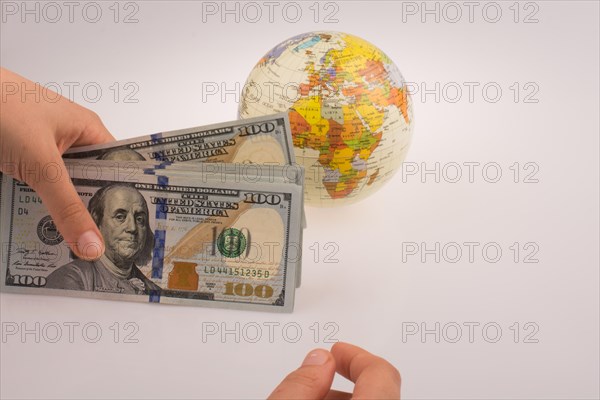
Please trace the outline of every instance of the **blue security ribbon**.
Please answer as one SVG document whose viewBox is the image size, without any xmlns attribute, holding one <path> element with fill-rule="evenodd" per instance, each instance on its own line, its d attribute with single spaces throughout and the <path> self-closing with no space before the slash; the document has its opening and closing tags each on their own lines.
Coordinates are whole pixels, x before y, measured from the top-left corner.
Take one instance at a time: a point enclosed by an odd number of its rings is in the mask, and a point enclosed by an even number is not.
<svg viewBox="0 0 600 400">
<path fill-rule="evenodd" d="M 160 302 L 160 291 L 156 290 L 151 290 L 149 294 L 149 302 L 161 303 Z"/>
<path fill-rule="evenodd" d="M 156 230 L 154 233 L 154 244 L 152 264 L 152 278 L 162 279 L 163 270 L 164 252 L 166 240 L 166 230 Z M 156 212 L 155 217 L 157 221 L 162 220 L 166 220 L 167 217 L 166 198 L 156 198 Z M 164 176 L 157 176 L 157 185 L 160 187 L 166 187 L 168 184 L 168 177 Z"/>
</svg>

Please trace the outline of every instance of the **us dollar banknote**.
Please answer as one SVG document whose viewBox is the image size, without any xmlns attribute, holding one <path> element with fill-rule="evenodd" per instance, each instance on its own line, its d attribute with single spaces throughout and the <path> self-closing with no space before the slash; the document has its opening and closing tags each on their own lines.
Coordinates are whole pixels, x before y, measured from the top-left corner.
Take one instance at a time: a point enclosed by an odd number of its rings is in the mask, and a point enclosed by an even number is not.
<svg viewBox="0 0 600 400">
<path fill-rule="evenodd" d="M 66 159 L 86 159 L 124 161 L 138 161 L 169 164 L 232 163 L 279 165 L 296 165 L 288 113 L 279 113 L 261 117 L 164 132 L 103 144 L 72 148 L 62 156 Z M 301 265 L 297 271 L 296 283 L 299 288 L 301 282 Z M 303 205 L 302 227 L 306 229 L 307 223 Z"/>
<path fill-rule="evenodd" d="M 263 117 L 158 133 L 110 143 L 73 148 L 67 151 L 62 157 L 69 159 L 87 159 L 129 161 L 173 162 L 171 163 L 190 162 L 252 163 L 263 164 L 293 164 L 295 160 L 290 127 L 287 112 Z"/>
<path fill-rule="evenodd" d="M 78 192 L 104 237 L 106 252 L 94 262 L 79 259 L 71 253 L 40 199 L 31 188 L 7 176 L 2 178 L 2 263 L 1 286 L 3 291 L 25 293 L 53 294 L 122 300 L 198 305 L 202 306 L 289 312 L 293 309 L 296 272 L 300 262 L 301 246 L 301 214 L 303 191 L 296 175 L 284 171 L 282 167 L 270 167 L 277 179 L 262 178 L 253 182 L 241 181 L 237 173 L 225 173 L 211 177 L 196 169 L 186 172 L 180 168 L 171 173 L 162 166 L 139 166 L 134 170 L 132 166 L 117 168 L 111 162 L 91 162 L 85 166 L 67 161 L 67 169 Z M 98 251 L 92 248 L 83 251 Z"/>
</svg>

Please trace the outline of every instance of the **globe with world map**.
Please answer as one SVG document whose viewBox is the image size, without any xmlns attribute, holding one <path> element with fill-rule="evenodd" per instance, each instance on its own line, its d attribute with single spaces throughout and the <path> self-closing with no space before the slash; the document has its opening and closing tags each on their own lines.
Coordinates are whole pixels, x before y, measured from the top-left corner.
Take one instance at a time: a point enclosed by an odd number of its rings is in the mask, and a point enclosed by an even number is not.
<svg viewBox="0 0 600 400">
<path fill-rule="evenodd" d="M 353 203 L 373 193 L 391 178 L 405 158 L 411 140 L 413 123 L 413 104 L 403 77 L 391 59 L 375 46 L 359 37 L 339 32 L 310 32 L 293 37 L 277 45 L 258 61 L 249 76 L 243 90 L 239 108 L 239 117 L 248 118 L 288 111 L 297 163 L 305 167 L 305 202 L 317 206 L 333 206 Z"/>
</svg>

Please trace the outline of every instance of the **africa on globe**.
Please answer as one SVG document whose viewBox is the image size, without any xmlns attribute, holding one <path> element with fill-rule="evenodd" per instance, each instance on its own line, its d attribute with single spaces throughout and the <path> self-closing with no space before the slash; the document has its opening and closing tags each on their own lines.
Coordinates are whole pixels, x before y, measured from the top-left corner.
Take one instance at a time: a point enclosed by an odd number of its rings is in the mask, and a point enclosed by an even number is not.
<svg viewBox="0 0 600 400">
<path fill-rule="evenodd" d="M 405 158 L 411 140 L 413 124 L 413 104 L 403 77 L 394 63 L 381 50 L 361 38 L 341 32 L 309 32 L 291 38 L 277 45 L 259 60 L 246 81 L 240 102 L 239 115 L 243 119 L 288 111 L 297 163 L 306 167 L 305 188 L 305 200 L 307 204 L 317 206 L 333 206 L 353 203 L 373 193 L 391 178 Z"/>
</svg>

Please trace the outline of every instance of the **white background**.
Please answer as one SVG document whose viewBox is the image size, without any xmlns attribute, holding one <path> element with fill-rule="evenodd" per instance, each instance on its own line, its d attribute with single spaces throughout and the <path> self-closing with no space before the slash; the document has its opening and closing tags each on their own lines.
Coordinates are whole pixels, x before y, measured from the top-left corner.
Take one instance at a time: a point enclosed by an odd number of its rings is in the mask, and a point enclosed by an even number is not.
<svg viewBox="0 0 600 400">
<path fill-rule="evenodd" d="M 599 398 L 599 275 L 598 144 L 599 7 L 597 1 L 476 4 L 470 23 L 468 6 L 456 2 L 463 16 L 453 24 L 457 8 L 429 2 L 426 7 L 439 10 L 439 23 L 434 14 L 422 15 L 424 3 L 346 1 L 325 3 L 298 2 L 282 14 L 285 3 L 277 3 L 272 22 L 262 1 L 262 19 L 253 23 L 254 11 L 238 3 L 239 17 L 203 14 L 203 2 L 138 1 L 132 6 L 117 4 L 120 13 L 115 24 L 114 1 L 98 2 L 103 17 L 93 24 L 94 10 L 77 3 L 71 24 L 67 6 L 58 1 L 63 16 L 53 24 L 57 12 L 39 3 L 39 22 L 24 13 L 21 2 L 2 2 L 1 65 L 43 84 L 56 82 L 67 96 L 69 81 L 78 83 L 70 98 L 97 112 L 114 135 L 121 138 L 236 119 L 238 99 L 235 94 L 206 96 L 202 89 L 212 82 L 230 89 L 243 84 L 249 71 L 265 52 L 288 37 L 311 30 L 338 30 L 358 35 L 377 45 L 394 60 L 408 81 L 432 90 L 440 82 L 439 96 L 414 94 L 416 128 L 407 160 L 414 167 L 448 166 L 437 183 L 434 175 L 397 175 L 382 190 L 356 205 L 335 209 L 307 208 L 308 228 L 305 234 L 303 286 L 297 291 L 295 313 L 287 315 L 38 296 L 0 294 L 2 331 L 15 324 L 26 328 L 63 326 L 63 335 L 57 344 L 31 334 L 6 336 L 1 345 L 0 397 L 4 398 L 263 398 L 315 347 L 330 347 L 324 336 L 337 328 L 333 338 L 354 343 L 388 359 L 402 372 L 403 398 Z M 455 242 L 462 245 L 462 259 L 452 264 L 453 251 L 439 258 L 402 253 L 410 241 L 431 247 Z M 496 264 L 485 260 L 481 249 L 485 243 L 496 243 L 503 252 Z M 80 328 L 90 322 L 103 329 L 99 342 L 90 344 Z M 234 334 L 203 337 L 208 325 L 241 332 L 238 344 Z M 434 330 L 439 322 L 439 344 L 434 334 L 405 336 L 408 326 Z M 135 323 L 137 343 L 123 343 L 126 322 Z M 524 183 L 527 162 L 537 165 L 536 183 Z M 497 163 L 503 176 L 497 183 L 489 183 L 496 169 L 481 170 L 485 163 Z M 491 81 L 503 91 L 497 102 L 492 88 L 485 99 L 481 88 Z M 331 242 L 339 248 L 331 263 L 326 262 L 324 245 Z M 138 89 L 132 104 L 124 100 L 128 81 Z M 471 263 L 464 242 L 479 242 Z M 65 323 L 80 323 L 70 344 Z M 456 183 L 449 182 L 455 175 L 451 162 L 461 165 L 462 178 Z M 244 339 L 256 334 L 254 322 L 263 328 L 257 344 Z M 524 257 L 537 245 L 536 263 L 524 263 Z M 478 162 L 471 184 L 465 162 Z M 478 82 L 472 102 L 464 82 Z M 86 83 L 103 89 L 96 102 L 93 88 L 83 94 Z M 517 241 L 521 249 L 516 262 L 510 246 Z M 352 386 L 336 377 L 335 387 L 347 390 Z M 519 181 L 509 167 L 517 161 L 520 167 Z M 477 323 L 471 343 L 466 323 Z M 116 342 L 111 327 L 117 321 L 121 335 Z M 135 10 L 134 23 L 123 23 L 124 16 Z M 267 325 L 277 322 L 271 344 Z M 323 18 L 332 11 L 337 22 L 325 23 Z M 452 343 L 456 333 L 454 322 L 462 328 L 462 336 Z M 462 97 L 454 103 L 456 84 L 462 88 Z M 502 328 L 502 336 L 494 344 L 495 328 Z M 292 24 L 297 7 L 303 11 L 298 21 Z M 6 12 L 8 3 L 18 7 L 17 13 Z M 298 326 L 302 331 L 297 343 L 292 343 Z M 497 7 L 502 13 L 498 22 L 493 21 Z M 528 102 L 523 97 L 537 89 Z"/>
</svg>

